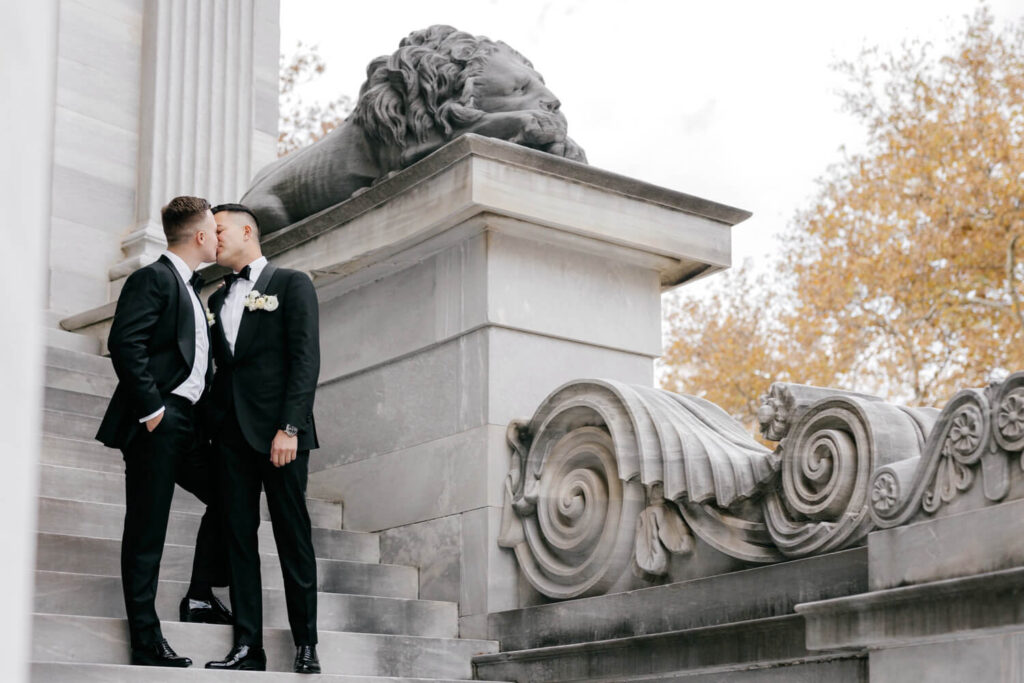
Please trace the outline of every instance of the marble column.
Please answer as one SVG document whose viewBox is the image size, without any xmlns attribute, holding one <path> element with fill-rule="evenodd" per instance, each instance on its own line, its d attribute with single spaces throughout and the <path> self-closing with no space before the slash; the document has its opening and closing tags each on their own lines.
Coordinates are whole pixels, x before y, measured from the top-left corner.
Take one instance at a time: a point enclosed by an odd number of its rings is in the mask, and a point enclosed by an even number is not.
<svg viewBox="0 0 1024 683">
<path fill-rule="evenodd" d="M 122 279 L 139 267 L 153 261 L 165 246 L 160 220 L 160 209 L 173 195 L 192 194 L 207 197 L 213 203 L 238 200 L 255 170 L 274 159 L 277 130 L 278 4 L 277 0 L 221 0 L 215 3 L 198 0 L 146 0 L 142 42 L 142 76 L 135 227 L 120 243 L 125 258 L 110 268 L 111 298 L 115 298 Z"/>
</svg>

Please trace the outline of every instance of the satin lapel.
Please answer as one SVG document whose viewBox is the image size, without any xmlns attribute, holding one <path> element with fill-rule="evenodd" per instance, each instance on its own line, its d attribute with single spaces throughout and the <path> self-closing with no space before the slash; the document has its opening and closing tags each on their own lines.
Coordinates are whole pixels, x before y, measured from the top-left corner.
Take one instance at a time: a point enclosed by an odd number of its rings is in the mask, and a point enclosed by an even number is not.
<svg viewBox="0 0 1024 683">
<path fill-rule="evenodd" d="M 212 381 L 214 365 L 213 360 L 213 351 L 214 337 L 209 319 L 209 315 L 212 295 L 207 298 L 205 305 L 200 297 L 200 300 L 203 310 L 203 314 L 207 322 L 205 331 L 207 338 L 207 370 L 205 378 L 206 387 L 209 388 Z"/>
<path fill-rule="evenodd" d="M 174 266 L 168 259 L 162 257 L 158 260 L 170 270 L 178 286 L 177 327 L 177 339 L 178 345 L 187 366 L 191 369 L 195 359 L 195 323 L 190 296 L 187 289 L 188 285 L 184 282 Z"/>
<path fill-rule="evenodd" d="M 258 328 L 260 316 L 269 314 L 263 311 L 250 311 L 244 306 L 235 345 L 235 358 L 242 357 L 253 339 Z M 264 268 L 252 290 L 265 295 L 267 287 L 277 269 L 276 267 L 268 263 Z"/>
<path fill-rule="evenodd" d="M 212 302 L 211 310 L 215 317 L 215 322 L 214 326 L 215 331 L 216 341 L 221 347 L 228 362 L 233 361 L 233 355 L 227 342 L 222 321 L 221 312 L 226 299 L 222 288 L 209 297 L 213 300 L 216 296 L 216 301 Z"/>
</svg>

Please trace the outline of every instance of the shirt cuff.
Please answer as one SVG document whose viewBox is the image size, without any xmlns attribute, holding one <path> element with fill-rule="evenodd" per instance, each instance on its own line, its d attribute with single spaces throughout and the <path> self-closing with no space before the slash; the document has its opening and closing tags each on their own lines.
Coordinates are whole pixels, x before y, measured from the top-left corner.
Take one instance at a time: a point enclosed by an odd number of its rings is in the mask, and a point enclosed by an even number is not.
<svg viewBox="0 0 1024 683">
<path fill-rule="evenodd" d="M 159 410 L 139 420 L 140 423 L 145 423 L 152 419 L 153 419 L 160 415 L 165 411 L 165 407 L 163 405 Z"/>
</svg>

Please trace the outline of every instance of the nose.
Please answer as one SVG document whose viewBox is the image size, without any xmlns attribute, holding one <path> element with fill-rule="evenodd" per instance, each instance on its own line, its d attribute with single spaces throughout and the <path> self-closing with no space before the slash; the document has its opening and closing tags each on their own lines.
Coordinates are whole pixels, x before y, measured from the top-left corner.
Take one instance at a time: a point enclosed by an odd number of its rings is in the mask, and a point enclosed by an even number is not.
<svg viewBox="0 0 1024 683">
<path fill-rule="evenodd" d="M 541 109 L 554 113 L 559 111 L 561 104 L 557 97 L 550 93 L 550 96 L 543 98 L 540 102 Z"/>
<path fill-rule="evenodd" d="M 539 105 L 542 110 L 548 111 L 553 113 L 559 111 L 561 103 L 555 94 L 552 92 L 541 82 L 536 84 L 539 88 L 536 93 L 539 99 Z"/>
</svg>

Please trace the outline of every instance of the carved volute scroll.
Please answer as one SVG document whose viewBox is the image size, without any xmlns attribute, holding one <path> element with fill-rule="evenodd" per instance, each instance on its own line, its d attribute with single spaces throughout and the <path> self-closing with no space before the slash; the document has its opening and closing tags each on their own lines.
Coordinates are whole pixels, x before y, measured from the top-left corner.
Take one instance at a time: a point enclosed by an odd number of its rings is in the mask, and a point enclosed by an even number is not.
<svg viewBox="0 0 1024 683">
<path fill-rule="evenodd" d="M 863 543 L 868 532 L 935 516 L 1024 495 L 1024 373 L 1016 373 L 1000 384 L 960 391 L 943 410 L 897 406 L 863 394 L 799 385 L 775 384 L 763 398 L 759 419 L 764 434 L 781 439 L 774 451 L 764 448 L 718 407 L 702 399 L 604 380 L 577 380 L 561 387 L 544 400 L 531 420 L 512 422 L 507 433 L 514 461 L 506 482 L 506 503 L 500 545 L 514 549 L 526 579 L 543 595 L 561 600 L 665 580 L 674 563 L 698 562 L 701 553 L 718 553 L 748 565 L 825 553 Z"/>
<path fill-rule="evenodd" d="M 635 573 L 652 578 L 666 573 L 669 555 L 690 553 L 696 535 L 713 548 L 748 562 L 769 562 L 779 560 L 756 506 L 742 506 L 776 475 L 777 459 L 716 406 L 701 399 L 604 380 L 582 380 L 564 386 L 545 399 L 530 422 L 515 422 L 508 430 L 514 463 L 506 483 L 506 505 L 499 545 L 514 549 L 525 576 L 539 592 L 554 599 L 600 594 Z"/>
<path fill-rule="evenodd" d="M 506 506 L 498 544 L 514 549 L 525 575 L 542 594 L 559 599 L 604 593 L 618 581 L 628 568 L 632 553 L 636 520 L 644 505 L 643 487 L 636 481 L 621 480 L 616 456 L 627 459 L 634 451 L 626 441 L 617 449 L 607 425 L 621 420 L 607 400 L 606 392 L 591 397 L 579 389 L 550 397 L 530 422 L 513 422 L 507 434 L 514 451 L 514 465 L 506 481 Z M 629 430 L 624 423 L 618 431 Z"/>
<path fill-rule="evenodd" d="M 929 411 L 911 411 L 873 399 L 837 392 L 810 405 L 799 417 L 779 447 L 782 455 L 781 486 L 766 496 L 765 515 L 772 538 L 782 553 L 790 557 L 799 557 L 836 550 L 860 542 L 872 527 L 868 481 L 876 469 L 918 453 L 931 420 Z"/>
</svg>

